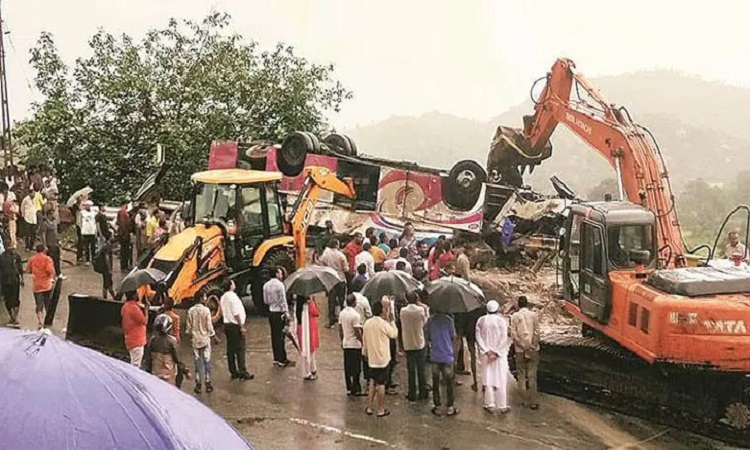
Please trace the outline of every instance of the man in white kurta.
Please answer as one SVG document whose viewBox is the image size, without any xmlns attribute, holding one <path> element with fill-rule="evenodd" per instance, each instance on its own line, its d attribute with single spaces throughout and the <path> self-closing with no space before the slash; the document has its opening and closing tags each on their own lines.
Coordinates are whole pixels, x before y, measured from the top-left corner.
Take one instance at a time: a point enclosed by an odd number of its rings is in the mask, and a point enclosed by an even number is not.
<svg viewBox="0 0 750 450">
<path fill-rule="evenodd" d="M 506 319 L 498 313 L 499 305 L 497 301 L 492 300 L 487 303 L 488 314 L 479 319 L 476 326 L 476 343 L 477 351 L 481 361 L 482 375 L 482 382 L 485 387 L 484 400 L 484 409 L 491 411 L 497 407 L 502 414 L 509 411 L 507 399 L 507 384 L 509 369 L 507 360 L 510 343 L 508 332 L 508 324 Z"/>
</svg>

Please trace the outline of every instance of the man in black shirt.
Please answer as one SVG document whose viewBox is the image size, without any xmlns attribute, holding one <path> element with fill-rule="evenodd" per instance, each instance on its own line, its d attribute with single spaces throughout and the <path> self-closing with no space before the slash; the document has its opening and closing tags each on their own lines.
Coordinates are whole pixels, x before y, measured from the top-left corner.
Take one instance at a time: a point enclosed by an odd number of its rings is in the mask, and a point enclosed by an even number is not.
<svg viewBox="0 0 750 450">
<path fill-rule="evenodd" d="M 23 286 L 23 270 L 21 258 L 14 248 L 10 245 L 0 257 L 0 284 L 6 307 L 10 317 L 9 325 L 14 326 L 18 326 L 17 316 L 20 303 L 20 287 Z"/>
</svg>

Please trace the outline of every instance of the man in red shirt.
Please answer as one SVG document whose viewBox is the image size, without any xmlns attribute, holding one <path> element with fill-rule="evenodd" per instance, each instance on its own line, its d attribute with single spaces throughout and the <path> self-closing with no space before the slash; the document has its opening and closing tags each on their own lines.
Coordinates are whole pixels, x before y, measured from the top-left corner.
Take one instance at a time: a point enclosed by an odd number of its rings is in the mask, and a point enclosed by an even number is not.
<svg viewBox="0 0 750 450">
<path fill-rule="evenodd" d="M 346 274 L 348 288 L 351 292 L 351 282 L 356 274 L 355 259 L 358 254 L 362 251 L 363 241 L 362 233 L 357 232 L 354 235 L 352 240 L 344 247 L 343 252 L 346 255 L 349 266 L 349 270 Z"/>
<path fill-rule="evenodd" d="M 28 260 L 26 272 L 32 274 L 33 282 L 33 290 L 36 306 L 36 313 L 38 320 L 38 328 L 43 328 L 44 319 L 51 300 L 51 294 L 53 286 L 53 281 L 56 276 L 53 261 L 45 252 L 45 247 L 39 244 L 36 248 L 36 254 Z"/>
<path fill-rule="evenodd" d="M 131 364 L 140 367 L 142 360 L 147 339 L 147 334 L 148 312 L 149 304 L 147 300 L 144 304 L 140 303 L 136 292 L 125 292 L 126 300 L 121 309 L 122 326 L 126 348 L 129 352 Z"/>
</svg>

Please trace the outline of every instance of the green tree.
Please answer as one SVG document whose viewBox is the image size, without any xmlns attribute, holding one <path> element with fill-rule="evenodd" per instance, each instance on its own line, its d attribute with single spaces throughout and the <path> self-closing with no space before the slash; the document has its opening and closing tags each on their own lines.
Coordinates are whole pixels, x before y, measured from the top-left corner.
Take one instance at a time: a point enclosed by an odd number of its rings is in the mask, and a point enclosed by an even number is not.
<svg viewBox="0 0 750 450">
<path fill-rule="evenodd" d="M 231 19 L 227 14 L 213 13 L 200 22 L 171 20 L 165 29 L 151 31 L 139 42 L 126 35 L 116 37 L 101 30 L 90 39 L 91 56 L 77 59 L 73 68 L 64 65 L 50 33 L 43 33 L 31 53 L 31 62 L 36 72 L 35 83 L 45 100 L 33 105 L 33 116 L 17 125 L 19 143 L 28 149 L 28 161 L 51 164 L 60 175 L 63 195 L 88 184 L 94 188 L 97 199 L 115 203 L 134 191 L 152 169 L 156 145 L 163 145 L 169 171 L 164 183 L 166 196 L 179 199 L 186 193 L 190 173 L 205 168 L 210 141 L 217 139 L 262 139 L 279 140 L 290 131 L 302 130 L 320 133 L 327 128 L 326 111 L 338 111 L 342 102 L 352 95 L 334 78 L 334 66 L 315 64 L 295 54 L 292 47 L 280 43 L 271 50 L 260 50 L 257 43 L 224 31 Z"/>
<path fill-rule="evenodd" d="M 701 179 L 689 181 L 684 191 L 678 196 L 677 203 L 679 217 L 685 238 L 689 247 L 693 248 L 702 244 L 712 245 L 723 221 L 733 207 L 731 191 L 724 187 L 711 185 Z M 729 230 L 742 228 L 744 231 L 744 217 L 736 215 L 728 223 L 719 241 L 720 247 L 726 240 L 726 235 Z"/>
</svg>

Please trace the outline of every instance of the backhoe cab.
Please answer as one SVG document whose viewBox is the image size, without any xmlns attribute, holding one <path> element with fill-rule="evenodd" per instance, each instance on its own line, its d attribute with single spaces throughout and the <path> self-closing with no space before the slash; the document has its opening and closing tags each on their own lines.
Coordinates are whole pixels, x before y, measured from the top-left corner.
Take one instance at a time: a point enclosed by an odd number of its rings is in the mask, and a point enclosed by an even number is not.
<svg viewBox="0 0 750 450">
<path fill-rule="evenodd" d="M 228 276 L 235 281 L 239 295 L 251 294 L 256 308 L 263 310 L 262 284 L 271 268 L 280 265 L 291 271 L 294 266 L 289 252 L 293 239 L 285 233 L 284 219 L 277 188 L 281 173 L 238 169 L 208 170 L 193 174 L 194 192 L 186 218 L 188 228 L 156 249 L 152 259 L 141 262 L 141 266 L 156 268 L 166 273 L 162 292 L 149 292 L 156 300 L 163 293 L 177 304 L 195 299 L 196 294 L 206 294 L 215 320 L 220 317 L 219 300 L 223 292 L 219 283 L 220 278 Z"/>
</svg>

